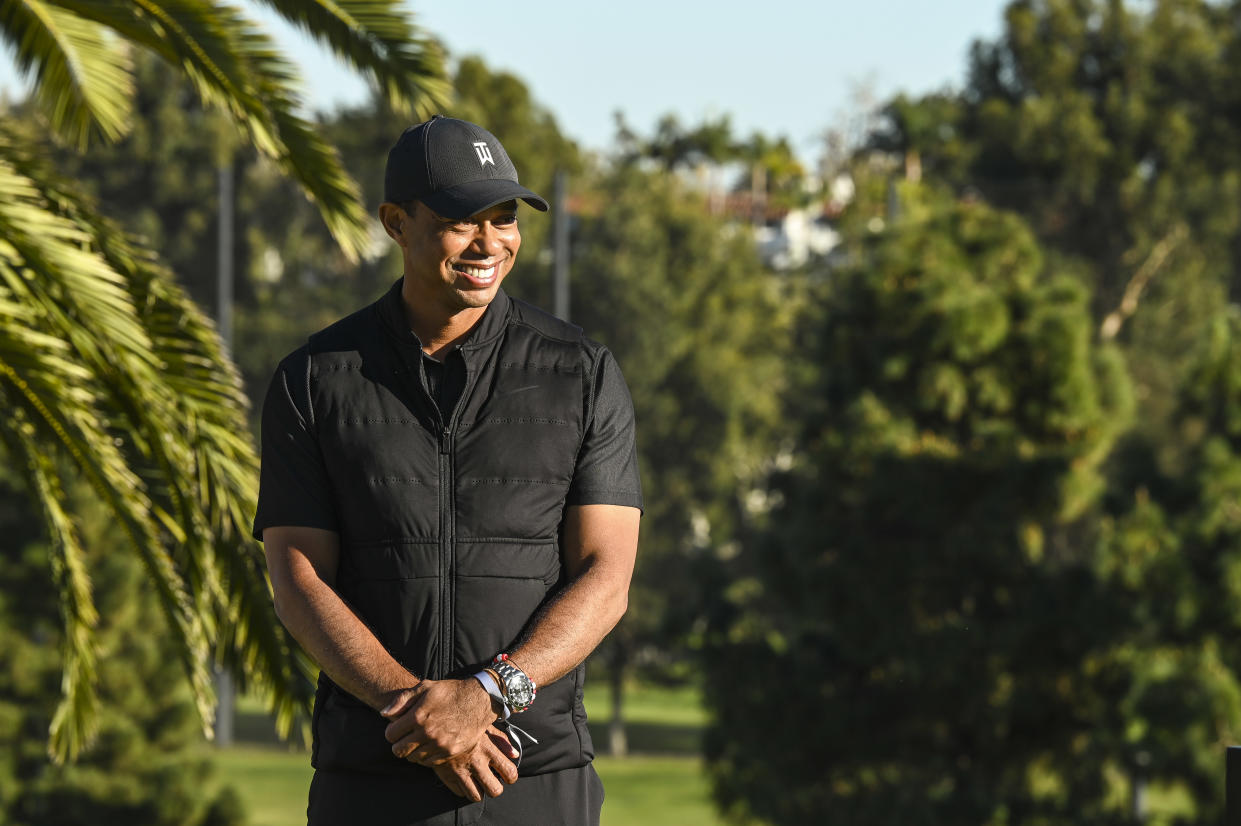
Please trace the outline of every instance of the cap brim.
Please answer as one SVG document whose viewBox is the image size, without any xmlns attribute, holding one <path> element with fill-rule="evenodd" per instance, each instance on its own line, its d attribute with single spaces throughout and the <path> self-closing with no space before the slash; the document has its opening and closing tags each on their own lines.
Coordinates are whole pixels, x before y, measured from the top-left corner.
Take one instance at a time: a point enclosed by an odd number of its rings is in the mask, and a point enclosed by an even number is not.
<svg viewBox="0 0 1241 826">
<path fill-rule="evenodd" d="M 457 219 L 466 218 L 504 202 L 520 198 L 538 211 L 548 211 L 548 204 L 544 199 L 516 182 L 500 179 L 489 179 L 469 182 L 441 190 L 420 200 L 442 217 Z"/>
</svg>

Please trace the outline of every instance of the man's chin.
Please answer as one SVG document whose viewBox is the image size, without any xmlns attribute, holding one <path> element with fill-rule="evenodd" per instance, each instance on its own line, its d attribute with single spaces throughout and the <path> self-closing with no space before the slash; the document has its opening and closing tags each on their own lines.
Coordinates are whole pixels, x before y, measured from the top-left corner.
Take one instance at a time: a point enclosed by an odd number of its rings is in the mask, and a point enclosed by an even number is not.
<svg viewBox="0 0 1241 826">
<path fill-rule="evenodd" d="M 463 309 L 475 309 L 488 306 L 494 299 L 499 289 L 499 283 L 484 288 L 456 289 L 459 301 Z"/>
</svg>

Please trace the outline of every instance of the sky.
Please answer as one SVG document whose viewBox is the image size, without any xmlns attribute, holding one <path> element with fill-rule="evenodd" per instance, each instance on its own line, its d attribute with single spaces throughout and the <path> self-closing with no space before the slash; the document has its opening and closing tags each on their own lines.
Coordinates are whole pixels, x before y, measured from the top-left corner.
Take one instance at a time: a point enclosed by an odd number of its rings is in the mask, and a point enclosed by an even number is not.
<svg viewBox="0 0 1241 826">
<path fill-rule="evenodd" d="M 431 2 L 405 0 L 419 25 L 443 41 L 453 56 L 480 55 L 492 69 L 508 70 L 524 80 L 536 100 L 553 113 L 562 131 L 589 148 L 603 149 L 611 144 L 617 110 L 638 133 L 649 133 L 661 115 L 674 112 L 685 126 L 727 113 L 740 137 L 758 130 L 769 136 L 787 136 L 804 159 L 816 156 L 822 133 L 859 111 L 859 91 L 880 102 L 900 91 L 919 94 L 964 84 L 969 46 L 975 38 L 995 38 L 1002 29 L 1003 0 L 770 0 L 741 4 L 637 0 L 597 3 L 562 0 Z M 302 68 L 306 101 L 311 110 L 329 111 L 340 105 L 366 100 L 365 82 L 345 69 L 327 52 L 253 3 L 243 3 Z M 10 53 L 0 53 L 0 88 L 13 97 L 16 83 Z"/>
</svg>

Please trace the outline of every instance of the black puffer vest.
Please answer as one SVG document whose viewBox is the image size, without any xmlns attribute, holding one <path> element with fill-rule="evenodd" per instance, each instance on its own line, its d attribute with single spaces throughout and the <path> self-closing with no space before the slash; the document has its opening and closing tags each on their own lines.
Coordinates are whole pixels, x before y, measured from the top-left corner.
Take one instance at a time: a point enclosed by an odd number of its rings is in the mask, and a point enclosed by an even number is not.
<svg viewBox="0 0 1241 826">
<path fill-rule="evenodd" d="M 511 648 L 542 604 L 556 591 L 563 575 L 558 533 L 582 437 L 601 347 L 582 337 L 580 330 L 500 292 L 461 351 L 467 372 L 466 385 L 450 421 L 443 421 L 418 377 L 419 346 L 404 320 L 399 281 L 384 298 L 311 337 L 305 350 L 308 404 L 337 507 L 341 547 L 336 589 L 396 659 L 416 675 L 437 678 L 471 676 L 495 654 Z M 393 773 L 429 772 L 392 756 L 380 715 L 321 675 L 315 703 L 313 764 L 316 768 Z M 580 666 L 557 682 L 540 687 L 536 703 L 513 720 L 540 741 L 523 756 L 521 774 L 536 774 L 584 765 L 594 757 L 582 702 L 584 668 Z"/>
</svg>

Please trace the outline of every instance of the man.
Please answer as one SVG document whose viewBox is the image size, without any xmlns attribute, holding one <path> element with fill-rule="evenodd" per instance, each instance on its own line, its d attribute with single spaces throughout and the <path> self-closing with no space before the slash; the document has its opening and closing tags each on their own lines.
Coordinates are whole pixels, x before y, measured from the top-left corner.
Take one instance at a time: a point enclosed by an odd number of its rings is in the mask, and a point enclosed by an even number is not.
<svg viewBox="0 0 1241 826">
<path fill-rule="evenodd" d="M 314 335 L 279 365 L 263 406 L 261 488 L 254 532 L 264 541 L 278 616 L 322 668 L 315 702 L 313 766 L 308 815 L 310 824 L 597 824 L 603 799 L 581 701 L 585 658 L 623 615 L 636 551 L 641 503 L 630 396 L 613 358 L 578 329 L 506 295 L 501 287 L 520 249 L 517 200 L 546 211 L 547 202 L 523 186 L 498 139 L 475 124 L 439 116 L 406 130 L 389 153 L 380 220 L 403 254 L 404 275 L 381 300 Z"/>
</svg>

